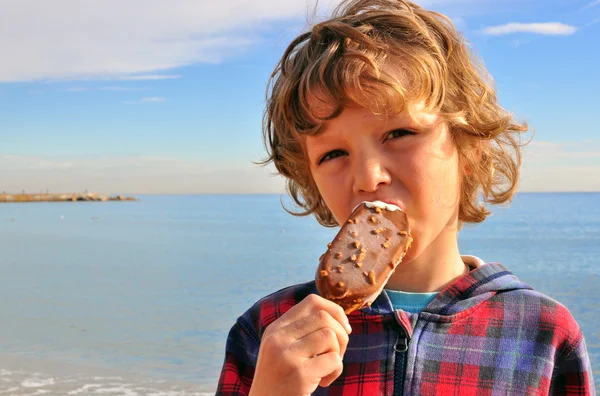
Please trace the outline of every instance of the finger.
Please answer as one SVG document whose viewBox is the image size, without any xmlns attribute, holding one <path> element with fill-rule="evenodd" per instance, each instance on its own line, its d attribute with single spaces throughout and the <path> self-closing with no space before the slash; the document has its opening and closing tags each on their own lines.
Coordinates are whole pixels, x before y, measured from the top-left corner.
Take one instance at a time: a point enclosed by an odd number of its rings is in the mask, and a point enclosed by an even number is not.
<svg viewBox="0 0 600 396">
<path fill-rule="evenodd" d="M 325 377 L 323 377 L 319 383 L 319 386 L 324 387 L 328 387 L 340 376 L 343 371 L 343 367 L 329 375 Z"/>
<path fill-rule="evenodd" d="M 352 329 L 349 323 L 348 318 L 343 309 L 338 305 L 315 294 L 310 294 L 292 308 L 281 317 L 277 327 L 286 326 L 313 312 L 320 310 L 324 310 L 329 313 L 332 317 L 340 323 L 348 334 L 351 334 Z"/>
<path fill-rule="evenodd" d="M 334 319 L 340 323 L 348 334 L 352 333 L 352 328 L 349 322 L 348 316 L 347 316 L 342 307 L 338 305 L 331 301 L 325 299 L 319 296 L 316 296 L 320 298 L 320 302 L 324 305 L 323 309 L 327 311 Z"/>
<path fill-rule="evenodd" d="M 305 358 L 312 358 L 318 355 L 333 352 L 340 354 L 340 346 L 335 332 L 331 328 L 325 327 L 315 331 L 296 341 L 289 347 L 293 355 Z"/>
<path fill-rule="evenodd" d="M 340 323 L 332 317 L 330 313 L 324 310 L 320 310 L 312 313 L 307 316 L 283 328 L 282 331 L 286 331 L 290 336 L 298 340 L 312 333 L 325 328 L 329 328 L 335 333 L 339 347 L 340 354 L 343 358 L 348 344 L 349 338 L 347 333 Z"/>
<path fill-rule="evenodd" d="M 329 352 L 331 353 L 322 354 L 311 359 L 307 359 L 304 364 L 304 370 L 309 378 L 313 378 L 315 381 L 319 381 L 319 385 L 324 386 L 328 386 L 343 372 L 343 364 L 339 355 L 334 352 Z"/>
</svg>

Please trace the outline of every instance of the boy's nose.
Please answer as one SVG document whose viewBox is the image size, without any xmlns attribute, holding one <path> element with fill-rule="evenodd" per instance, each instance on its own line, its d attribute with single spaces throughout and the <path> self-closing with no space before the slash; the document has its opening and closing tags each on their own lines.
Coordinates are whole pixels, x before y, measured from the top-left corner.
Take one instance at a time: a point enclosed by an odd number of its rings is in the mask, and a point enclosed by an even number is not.
<svg viewBox="0 0 600 396">
<path fill-rule="evenodd" d="M 369 192 L 374 192 L 383 185 L 388 185 L 391 181 L 391 177 L 384 165 L 379 159 L 371 158 L 355 164 L 353 189 L 354 193 Z"/>
</svg>

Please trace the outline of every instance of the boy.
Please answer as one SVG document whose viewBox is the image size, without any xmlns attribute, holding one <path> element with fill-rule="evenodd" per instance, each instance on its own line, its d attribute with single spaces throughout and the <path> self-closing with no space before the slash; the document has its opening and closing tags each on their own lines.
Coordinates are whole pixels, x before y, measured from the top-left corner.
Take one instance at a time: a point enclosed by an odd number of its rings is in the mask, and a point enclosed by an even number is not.
<svg viewBox="0 0 600 396">
<path fill-rule="evenodd" d="M 326 227 L 344 223 L 357 203 L 378 200 L 397 205 L 406 211 L 415 241 L 373 305 L 346 316 L 339 306 L 318 296 L 314 282 L 289 287 L 264 298 L 242 315 L 230 331 L 217 395 L 547 395 L 589 395 L 595 392 L 582 332 L 566 308 L 523 283 L 499 264 L 484 264 L 479 258 L 459 255 L 457 236 L 461 224 L 482 222 L 490 212 L 478 200 L 498 205 L 511 199 L 516 190 L 520 161 L 520 134 L 528 130 L 497 104 L 495 93 L 485 72 L 447 18 L 403 0 L 352 0 L 340 5 L 330 20 L 316 25 L 291 43 L 275 71 L 265 119 L 265 137 L 269 158 L 287 179 L 288 192 L 305 211 L 299 215 L 313 214 Z"/>
</svg>

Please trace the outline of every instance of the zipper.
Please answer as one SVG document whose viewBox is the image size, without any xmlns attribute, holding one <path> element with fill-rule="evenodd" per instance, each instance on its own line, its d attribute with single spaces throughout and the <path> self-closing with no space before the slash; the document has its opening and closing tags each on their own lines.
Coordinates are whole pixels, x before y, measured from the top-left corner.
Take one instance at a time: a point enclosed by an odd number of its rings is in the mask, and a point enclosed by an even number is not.
<svg viewBox="0 0 600 396">
<path fill-rule="evenodd" d="M 408 346 L 410 340 L 405 329 L 398 319 L 397 314 L 395 316 L 397 321 L 400 326 L 395 344 L 394 343 L 395 359 L 394 382 L 394 396 L 403 396 L 403 388 L 405 376 L 406 365 Z"/>
</svg>

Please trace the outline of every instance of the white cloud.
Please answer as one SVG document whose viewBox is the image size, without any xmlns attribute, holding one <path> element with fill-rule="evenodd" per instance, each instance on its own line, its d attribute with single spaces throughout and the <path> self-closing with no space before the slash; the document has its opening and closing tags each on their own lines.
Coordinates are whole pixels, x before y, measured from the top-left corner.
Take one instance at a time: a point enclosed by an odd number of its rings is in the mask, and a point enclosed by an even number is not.
<svg viewBox="0 0 600 396">
<path fill-rule="evenodd" d="M 585 28 L 587 28 L 596 24 L 600 23 L 600 18 L 597 18 L 593 20 L 585 25 Z"/>
<path fill-rule="evenodd" d="M 46 156 L 0 155 L 0 172 L 3 176 L 2 189 L 9 192 L 49 190 L 55 192 L 73 192 L 87 190 L 95 192 L 139 194 L 150 193 L 280 193 L 284 191 L 283 178 L 274 175 L 274 166 L 260 167 L 247 162 L 228 166 L 216 166 L 203 159 L 148 156 Z M 525 147 L 520 191 L 600 191 L 600 140 L 587 140 L 562 143 L 535 141 Z"/>
<path fill-rule="evenodd" d="M 142 156 L 137 157 L 113 156 L 86 157 L 80 156 L 38 156 L 0 155 L 0 171 L 3 175 L 2 191 L 12 192 L 49 190 L 53 192 L 77 192 L 86 190 L 101 193 L 147 194 L 162 193 L 280 193 L 284 191 L 284 185 L 281 177 L 273 177 L 274 167 L 261 167 L 250 164 L 227 167 L 216 167 L 197 159 Z"/>
<path fill-rule="evenodd" d="M 533 170 L 526 168 L 523 169 L 520 187 L 520 191 L 533 192 L 600 192 L 600 166 L 573 166 L 555 165 Z"/>
<path fill-rule="evenodd" d="M 86 88 L 80 87 L 72 87 L 64 89 L 65 92 L 83 92 L 87 90 Z"/>
<path fill-rule="evenodd" d="M 141 102 L 162 102 L 166 101 L 166 99 L 161 97 L 145 97 L 147 98 L 142 98 Z"/>
<path fill-rule="evenodd" d="M 201 62 L 218 62 L 258 42 L 262 33 L 266 32 L 272 22 L 295 18 L 302 20 L 306 16 L 307 0 L 231 0 L 223 1 L 201 0 L 175 0 L 166 2 L 162 0 L 55 0 L 49 1 L 20 0 L 2 2 L 0 16 L 0 82 L 48 80 L 101 79 L 145 80 L 180 77 L 165 71 Z M 334 0 L 319 1 L 323 6 Z"/>
<path fill-rule="evenodd" d="M 280 193 L 284 191 L 284 182 L 280 176 L 274 177 L 275 169 L 271 166 L 264 168 L 249 163 L 226 166 L 216 166 L 203 159 L 147 156 L 48 156 L 0 155 L 0 172 L 3 176 L 2 189 L 9 192 L 36 191 L 47 188 L 54 192 L 73 192 L 87 190 L 95 192 L 143 194 L 148 193 Z M 600 140 L 589 140 L 562 143 L 535 141 L 524 148 L 524 162 L 520 187 L 520 191 L 600 191 Z"/>
<path fill-rule="evenodd" d="M 483 33 L 489 35 L 505 35 L 517 33 L 532 33 L 546 35 L 571 35 L 578 31 L 576 27 L 555 22 L 548 22 L 546 23 L 510 23 L 502 25 L 488 27 L 483 29 Z"/>
<path fill-rule="evenodd" d="M 600 5 L 600 0 L 596 0 L 592 2 L 583 7 L 583 9 L 589 8 L 592 7 L 599 5 Z"/>
<path fill-rule="evenodd" d="M 211 63 L 220 62 L 263 41 L 262 35 L 274 41 L 282 33 L 269 31 L 276 22 L 295 20 L 301 27 L 308 15 L 312 15 L 315 3 L 319 4 L 317 18 L 328 13 L 337 0 L 231 0 L 222 1 L 202 0 L 104 0 L 100 1 L 86 0 L 17 0 L 2 2 L 0 16 L 0 82 L 87 80 L 146 80 L 180 78 L 173 69 L 205 62 Z M 527 0 L 419 0 L 420 4 L 451 14 L 460 29 L 464 29 L 464 17 L 511 8 Z M 289 22 L 283 29 L 289 29 Z"/>
<path fill-rule="evenodd" d="M 115 86 L 105 86 L 107 87 L 103 87 L 99 88 L 100 91 L 121 92 L 132 92 L 148 90 L 148 88 L 129 87 Z"/>
<path fill-rule="evenodd" d="M 0 155 L 0 172 L 8 174 L 14 171 L 53 171 L 67 169 L 94 170 L 99 170 L 111 168 L 121 168 L 142 167 L 157 171 L 161 169 L 165 166 L 176 169 L 184 163 L 188 162 L 168 157 L 138 156 L 133 157 L 121 156 L 95 156 L 91 157 L 81 156 L 13 155 Z M 203 165 L 198 160 L 196 166 Z"/>
<path fill-rule="evenodd" d="M 600 191 L 600 141 L 594 140 L 584 140 L 559 143 L 555 142 L 535 141 L 526 146 L 523 151 L 524 161 L 520 189 L 524 191 Z"/>
<path fill-rule="evenodd" d="M 148 74 L 144 75 L 135 75 L 121 76 L 117 79 L 127 81 L 134 81 L 153 80 L 176 79 L 177 79 L 181 77 L 180 75 L 162 74 Z"/>
<path fill-rule="evenodd" d="M 567 160 L 600 159 L 600 141 L 590 140 L 559 142 L 537 141 L 534 140 L 523 149 L 525 158 L 535 163 L 544 162 L 555 162 L 558 160 Z"/>
<path fill-rule="evenodd" d="M 144 98 L 139 99 L 141 100 L 133 101 L 125 101 L 124 104 L 130 104 L 128 105 L 136 104 L 155 103 L 167 102 L 167 99 L 162 97 L 146 97 Z"/>
</svg>

